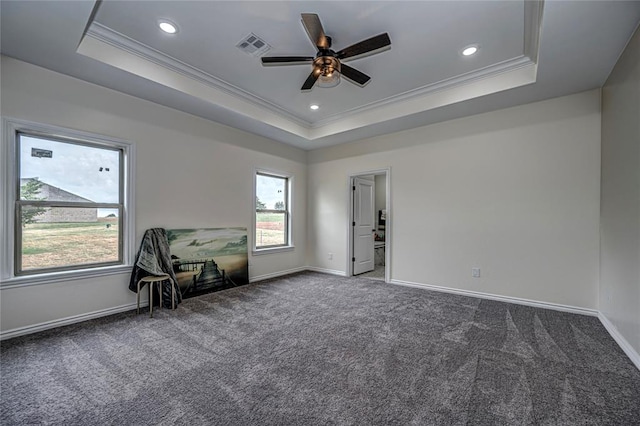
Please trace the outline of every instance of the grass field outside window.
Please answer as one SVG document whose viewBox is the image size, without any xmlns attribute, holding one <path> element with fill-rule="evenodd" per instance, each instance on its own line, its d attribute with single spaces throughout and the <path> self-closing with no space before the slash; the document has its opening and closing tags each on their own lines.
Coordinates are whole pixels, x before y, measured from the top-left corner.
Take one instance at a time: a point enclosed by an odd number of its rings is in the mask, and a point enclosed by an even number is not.
<svg viewBox="0 0 640 426">
<path fill-rule="evenodd" d="M 276 213 L 256 212 L 256 246 L 269 246 L 282 245 L 286 244 L 285 235 L 285 228 L 286 212 Z"/>
<path fill-rule="evenodd" d="M 69 223 L 40 223 L 26 224 L 23 230 L 22 249 L 22 266 L 24 270 L 28 270 L 61 267 L 71 265 L 117 262 L 118 258 L 119 231 L 117 218 L 99 218 L 97 222 Z"/>
</svg>

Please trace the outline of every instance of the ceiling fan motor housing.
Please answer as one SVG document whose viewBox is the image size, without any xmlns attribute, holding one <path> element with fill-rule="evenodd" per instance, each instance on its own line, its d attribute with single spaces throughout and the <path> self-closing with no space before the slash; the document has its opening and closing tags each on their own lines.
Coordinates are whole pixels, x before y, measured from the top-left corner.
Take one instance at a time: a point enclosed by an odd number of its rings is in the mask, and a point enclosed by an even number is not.
<svg viewBox="0 0 640 426">
<path fill-rule="evenodd" d="M 336 72 L 341 73 L 341 65 L 339 60 L 334 56 L 318 56 L 313 60 L 314 72 L 318 74 L 325 77 L 331 77 L 335 71 Z"/>
</svg>

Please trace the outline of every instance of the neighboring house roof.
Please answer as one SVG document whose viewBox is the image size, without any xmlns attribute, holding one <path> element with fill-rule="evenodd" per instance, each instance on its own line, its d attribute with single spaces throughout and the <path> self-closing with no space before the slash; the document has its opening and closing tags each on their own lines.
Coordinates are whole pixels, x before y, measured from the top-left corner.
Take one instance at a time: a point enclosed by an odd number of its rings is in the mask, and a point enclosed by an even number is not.
<svg viewBox="0 0 640 426">
<path fill-rule="evenodd" d="M 89 202 L 93 203 L 94 201 L 85 198 L 64 190 L 40 180 L 42 184 L 40 189 L 40 193 L 44 196 L 49 195 L 49 198 L 54 192 L 56 196 L 55 199 L 63 198 L 67 201 Z M 28 181 L 39 179 L 37 178 L 20 178 L 20 186 L 25 185 Z"/>
</svg>

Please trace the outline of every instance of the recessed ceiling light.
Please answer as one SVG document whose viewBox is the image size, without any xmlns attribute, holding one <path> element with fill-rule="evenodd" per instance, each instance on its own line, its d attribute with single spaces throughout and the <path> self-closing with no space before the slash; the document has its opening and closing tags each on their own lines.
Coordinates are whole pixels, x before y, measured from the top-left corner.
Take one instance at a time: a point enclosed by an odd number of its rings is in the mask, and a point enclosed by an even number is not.
<svg viewBox="0 0 640 426">
<path fill-rule="evenodd" d="M 470 56 L 475 54 L 478 50 L 478 46 L 474 45 L 472 45 L 467 47 L 462 50 L 462 55 L 465 56 Z"/>
<path fill-rule="evenodd" d="M 313 110 L 318 110 L 320 108 L 319 105 L 315 104 L 311 104 L 313 105 L 310 105 L 310 109 Z"/>
<path fill-rule="evenodd" d="M 177 26 L 174 24 L 166 20 L 162 20 L 158 22 L 158 24 L 161 30 L 169 34 L 173 34 L 177 33 Z"/>
</svg>

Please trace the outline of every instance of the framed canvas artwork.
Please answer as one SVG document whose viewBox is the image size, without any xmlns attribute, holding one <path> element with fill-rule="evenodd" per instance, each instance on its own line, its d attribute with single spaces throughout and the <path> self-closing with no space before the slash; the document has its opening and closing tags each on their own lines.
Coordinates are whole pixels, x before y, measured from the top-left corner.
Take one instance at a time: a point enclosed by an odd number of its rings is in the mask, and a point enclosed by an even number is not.
<svg viewBox="0 0 640 426">
<path fill-rule="evenodd" d="M 191 297 L 206 293 L 243 285 L 249 283 L 248 268 L 247 228 L 203 228 L 201 229 L 168 229 L 167 231 L 174 271 L 176 275 L 180 289 L 184 298 Z"/>
</svg>

